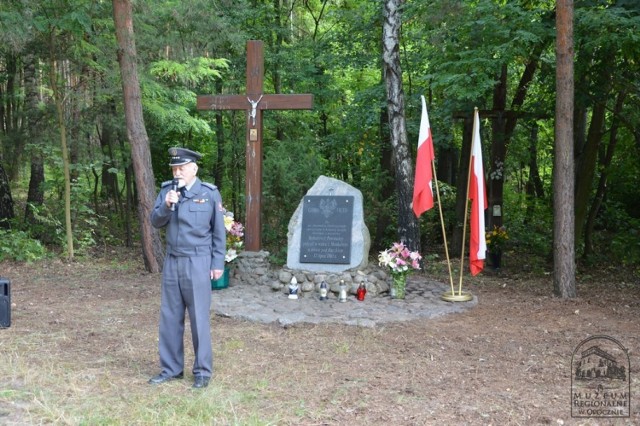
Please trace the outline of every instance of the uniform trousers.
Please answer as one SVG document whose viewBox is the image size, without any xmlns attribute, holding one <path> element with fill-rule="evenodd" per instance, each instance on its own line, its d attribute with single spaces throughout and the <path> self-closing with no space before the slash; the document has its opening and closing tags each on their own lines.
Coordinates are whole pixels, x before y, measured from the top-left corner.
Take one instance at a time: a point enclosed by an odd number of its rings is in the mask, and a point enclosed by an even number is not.
<svg viewBox="0 0 640 426">
<path fill-rule="evenodd" d="M 211 377 L 213 360 L 210 327 L 211 286 L 210 275 L 211 256 L 175 256 L 170 254 L 165 257 L 163 271 L 160 318 L 159 327 L 159 354 L 163 375 L 174 376 L 184 371 L 184 345 L 185 309 L 188 313 L 190 324 L 195 357 L 192 371 L 194 376 Z"/>
</svg>

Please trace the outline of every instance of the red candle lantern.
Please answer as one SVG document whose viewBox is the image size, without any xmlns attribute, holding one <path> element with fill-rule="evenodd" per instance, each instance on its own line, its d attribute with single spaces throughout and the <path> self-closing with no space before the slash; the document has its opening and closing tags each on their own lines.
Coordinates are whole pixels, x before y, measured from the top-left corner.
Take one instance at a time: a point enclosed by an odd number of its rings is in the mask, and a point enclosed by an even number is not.
<svg viewBox="0 0 640 426">
<path fill-rule="evenodd" d="M 367 291 L 364 283 L 361 283 L 358 289 L 357 288 L 356 296 L 357 300 L 362 301 L 364 300 L 365 296 Z"/>
</svg>

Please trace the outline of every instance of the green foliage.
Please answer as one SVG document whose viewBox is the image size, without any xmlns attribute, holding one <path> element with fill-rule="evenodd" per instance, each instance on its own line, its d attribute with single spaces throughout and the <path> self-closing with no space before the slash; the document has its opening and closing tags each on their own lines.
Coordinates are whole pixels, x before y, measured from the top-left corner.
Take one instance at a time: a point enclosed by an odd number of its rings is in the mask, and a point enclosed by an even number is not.
<svg viewBox="0 0 640 426">
<path fill-rule="evenodd" d="M 98 244 L 110 244 L 119 243 L 113 238 L 117 233 L 117 223 L 98 213 L 93 209 L 90 200 L 92 193 L 86 188 L 76 183 L 72 185 L 72 220 L 74 244 L 74 249 L 77 255 L 85 255 Z M 34 216 L 34 222 L 27 225 L 30 236 L 37 236 L 38 240 L 47 245 L 65 248 L 66 240 L 64 229 L 64 217 L 63 200 L 59 197 L 50 200 L 42 206 L 30 205 Z M 49 182 L 47 188 L 55 194 L 61 194 L 63 190 L 63 181 L 62 176 L 56 174 L 56 180 Z"/>
<path fill-rule="evenodd" d="M 365 220 L 371 235 L 372 241 L 371 253 L 380 251 L 389 246 L 395 241 L 397 241 L 397 197 L 395 194 L 389 198 L 376 200 L 368 199 L 367 193 L 363 191 L 364 202 Z M 373 239 L 377 236 L 379 241 Z"/>
<path fill-rule="evenodd" d="M 63 212 L 58 209 L 58 215 L 53 215 L 50 211 L 47 204 L 40 206 L 29 204 L 34 218 L 34 223 L 29 224 L 29 229 L 32 235 L 38 236 L 39 240 L 48 245 L 60 245 L 64 244 L 64 224 Z"/>
<path fill-rule="evenodd" d="M 416 19 L 426 24 L 408 28 L 407 38 L 426 38 L 427 42 L 414 44 L 408 54 L 419 68 L 420 80 L 428 84 L 438 97 L 445 94 L 452 107 L 470 109 L 475 102 L 477 107 L 485 107 L 491 98 L 496 78 L 502 65 L 508 63 L 518 63 L 531 54 L 532 47 L 551 35 L 554 28 L 543 20 L 545 9 L 527 10 L 518 2 L 507 2 L 499 4 L 492 0 L 481 0 L 474 2 L 416 2 L 408 7 L 406 19 Z"/>
<path fill-rule="evenodd" d="M 149 68 L 150 74 L 160 80 L 172 86 L 192 87 L 196 87 L 203 84 L 207 84 L 211 85 L 216 79 L 222 78 L 221 69 L 225 70 L 228 69 L 229 61 L 224 59 L 216 59 L 210 58 L 198 57 L 185 61 L 184 63 L 168 60 L 162 60 L 152 63 Z"/>
<path fill-rule="evenodd" d="M 430 274 L 435 275 L 447 272 L 445 267 L 446 263 L 441 263 L 441 256 L 437 253 L 429 253 L 431 254 L 424 255 L 422 260 L 424 271 Z"/>
<path fill-rule="evenodd" d="M 305 194 L 313 185 L 318 177 L 323 174 L 324 162 L 313 147 L 312 140 L 286 140 L 270 145 L 264 160 L 263 203 L 264 222 L 263 227 L 263 240 L 265 248 L 274 256 L 274 260 L 280 263 L 286 263 L 287 235 L 288 222 Z"/>
<path fill-rule="evenodd" d="M 206 154 L 215 150 L 211 143 L 213 131 L 209 121 L 211 117 L 194 114 L 197 92 L 214 93 L 214 82 L 222 77 L 222 73 L 229 68 L 229 60 L 201 57 L 195 57 L 181 61 L 165 59 L 152 62 L 149 66 L 149 78 L 142 79 L 143 104 L 147 119 L 147 123 L 156 165 L 166 165 L 166 152 L 170 146 L 186 146 Z M 213 164 L 212 155 L 204 155 L 208 166 Z M 161 176 L 169 177 L 167 168 L 163 167 L 160 172 Z"/>
<path fill-rule="evenodd" d="M 533 254 L 544 258 L 550 256 L 552 252 L 552 242 L 553 216 L 549 200 L 529 197 L 520 192 L 513 191 L 513 181 L 510 186 L 505 187 L 503 211 L 503 223 L 509 235 L 509 247 L 515 250 Z"/>
<path fill-rule="evenodd" d="M 143 106 L 148 118 L 148 122 L 157 138 L 167 138 L 173 141 L 185 138 L 190 132 L 199 133 L 207 133 L 211 131 L 208 123 L 201 118 L 195 117 L 190 113 L 196 103 L 196 93 L 181 87 L 169 88 L 155 81 L 146 80 L 142 86 L 143 100 Z"/>
<path fill-rule="evenodd" d="M 380 60 L 381 3 L 368 1 L 330 2 L 282 2 L 141 0 L 135 3 L 135 31 L 145 120 L 157 182 L 170 178 L 166 150 L 173 145 L 186 146 L 206 154 L 200 165 L 200 177 L 221 186 L 225 202 L 232 201 L 239 218 L 243 218 L 246 111 L 223 112 L 219 124 L 215 114 L 195 111 L 197 94 L 242 94 L 246 92 L 245 41 L 257 38 L 265 41 L 264 93 L 313 93 L 314 111 L 265 111 L 263 118 L 263 186 L 264 244 L 280 263 L 286 250 L 286 225 L 302 196 L 321 173 L 342 179 L 363 191 L 367 225 L 381 247 L 396 240 L 397 205 L 392 176 L 384 162 L 391 154 L 386 135 L 386 100 Z M 72 198 L 74 237 L 82 254 L 99 245 L 123 243 L 126 231 L 125 172 L 131 170 L 110 1 L 69 0 L 48 2 L 2 2 L 0 6 L 0 83 L 11 116 L 2 117 L 7 126 L 27 119 L 23 67 L 33 55 L 38 68 L 38 128 L 18 129 L 1 137 L 3 158 L 8 159 L 24 148 L 24 158 L 13 167 L 23 175 L 11 185 L 17 207 L 25 204 L 30 156 L 42 153 L 46 163 L 45 204 L 35 208 L 36 223 L 30 225 L 28 234 L 57 249 L 65 245 L 64 235 L 62 162 L 55 122 L 48 71 L 50 54 L 65 67 L 65 110 L 74 178 Z M 519 120 L 504 162 L 505 190 L 503 214 L 510 236 L 510 249 L 548 256 L 551 252 L 553 220 L 551 192 L 553 157 L 555 88 L 554 1 L 449 1 L 411 1 L 404 4 L 401 50 L 408 138 L 412 151 L 418 132 L 420 112 L 419 94 L 427 95 L 436 152 L 459 152 L 463 131 L 457 112 L 490 107 L 497 76 L 507 66 L 508 106 L 525 65 L 540 54 L 540 60 L 521 111 L 526 117 Z M 636 138 L 640 112 L 637 88 L 640 13 L 634 0 L 576 2 L 575 10 L 576 100 L 589 120 L 591 106 L 595 100 L 608 100 L 605 132 L 608 136 L 612 121 L 612 93 L 627 93 L 603 207 L 593 237 L 596 251 L 626 263 L 636 260 L 640 178 Z M 537 127 L 537 160 L 546 196 L 540 200 L 525 197 L 533 120 Z M 423 252 L 429 252 L 443 237 L 436 208 L 421 217 Z M 455 186 L 439 182 L 448 235 L 455 226 Z M 103 165 L 119 184 L 109 189 L 99 178 Z M 491 151 L 490 120 L 483 121 L 483 142 L 487 153 Z M 48 49 L 52 29 L 57 42 Z M 129 206 L 129 215 L 136 221 L 135 207 Z M 8 72 L 15 63 L 17 74 Z"/>
<path fill-rule="evenodd" d="M 29 21 L 24 18 L 22 10 L 13 10 L 0 6 L 0 40 L 5 47 L 13 51 L 19 51 L 24 48 L 31 38 L 31 30 L 29 26 Z"/>
<path fill-rule="evenodd" d="M 0 229 L 0 261 L 9 260 L 24 262 L 31 262 L 42 259 L 47 256 L 47 251 L 43 245 L 36 239 L 32 238 L 27 232 L 21 231 L 10 231 Z"/>
<path fill-rule="evenodd" d="M 424 255 L 428 253 L 435 254 L 434 246 L 441 246 L 445 243 L 442 234 L 442 227 L 440 219 L 439 207 L 437 203 L 437 195 L 435 195 L 435 185 L 434 188 L 434 208 L 422 214 L 420 225 L 421 229 L 422 241 L 421 253 Z M 457 188 L 439 180 L 438 185 L 440 195 L 440 199 L 447 235 L 450 235 L 455 225 L 456 220 L 455 211 Z"/>
<path fill-rule="evenodd" d="M 605 206 L 601 215 L 599 216 L 597 225 L 601 232 L 597 236 L 595 257 L 601 260 L 621 262 L 624 265 L 636 265 L 640 264 L 640 218 L 630 216 L 625 210 L 621 203 L 609 202 Z"/>
<path fill-rule="evenodd" d="M 620 140 L 617 147 L 618 155 L 613 160 L 611 166 L 608 171 L 608 185 L 607 198 L 611 204 L 607 209 L 607 215 L 614 214 L 614 210 L 618 208 L 622 209 L 628 216 L 636 219 L 640 219 L 640 198 L 638 195 L 638 188 L 640 188 L 640 164 L 638 161 L 638 156 L 640 152 L 640 148 L 637 144 L 634 137 L 629 133 L 626 132 L 619 136 Z M 630 111 L 626 112 L 637 120 L 640 120 L 640 116 L 637 111 Z M 625 228 L 616 226 L 613 230 L 619 230 Z"/>
<path fill-rule="evenodd" d="M 627 266 L 640 265 L 640 220 L 634 220 L 633 223 L 628 232 L 616 233 L 611 240 L 611 254 L 615 262 L 616 261 L 621 261 L 623 265 Z"/>
</svg>

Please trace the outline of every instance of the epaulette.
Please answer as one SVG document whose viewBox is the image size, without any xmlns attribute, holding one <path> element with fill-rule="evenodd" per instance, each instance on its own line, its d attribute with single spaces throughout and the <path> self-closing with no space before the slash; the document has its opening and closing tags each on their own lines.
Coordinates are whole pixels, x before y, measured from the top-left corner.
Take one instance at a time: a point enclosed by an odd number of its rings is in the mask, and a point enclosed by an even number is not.
<svg viewBox="0 0 640 426">
<path fill-rule="evenodd" d="M 172 180 L 168 180 L 170 181 L 166 181 L 161 184 L 161 188 L 162 186 L 163 188 L 167 186 L 172 184 Z"/>
<path fill-rule="evenodd" d="M 213 184 L 205 182 L 202 182 L 202 185 L 212 190 L 217 190 L 217 186 Z"/>
</svg>

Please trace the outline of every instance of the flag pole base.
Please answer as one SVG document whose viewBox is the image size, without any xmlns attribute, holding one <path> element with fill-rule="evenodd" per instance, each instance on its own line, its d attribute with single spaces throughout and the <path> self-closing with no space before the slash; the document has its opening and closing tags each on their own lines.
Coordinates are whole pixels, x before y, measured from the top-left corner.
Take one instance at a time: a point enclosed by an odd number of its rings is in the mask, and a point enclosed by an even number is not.
<svg viewBox="0 0 640 426">
<path fill-rule="evenodd" d="M 446 292 L 441 295 L 441 299 L 446 301 L 453 302 L 464 302 L 469 301 L 473 299 L 473 295 L 471 293 L 467 292 L 453 292 L 449 291 L 447 292 Z"/>
</svg>

